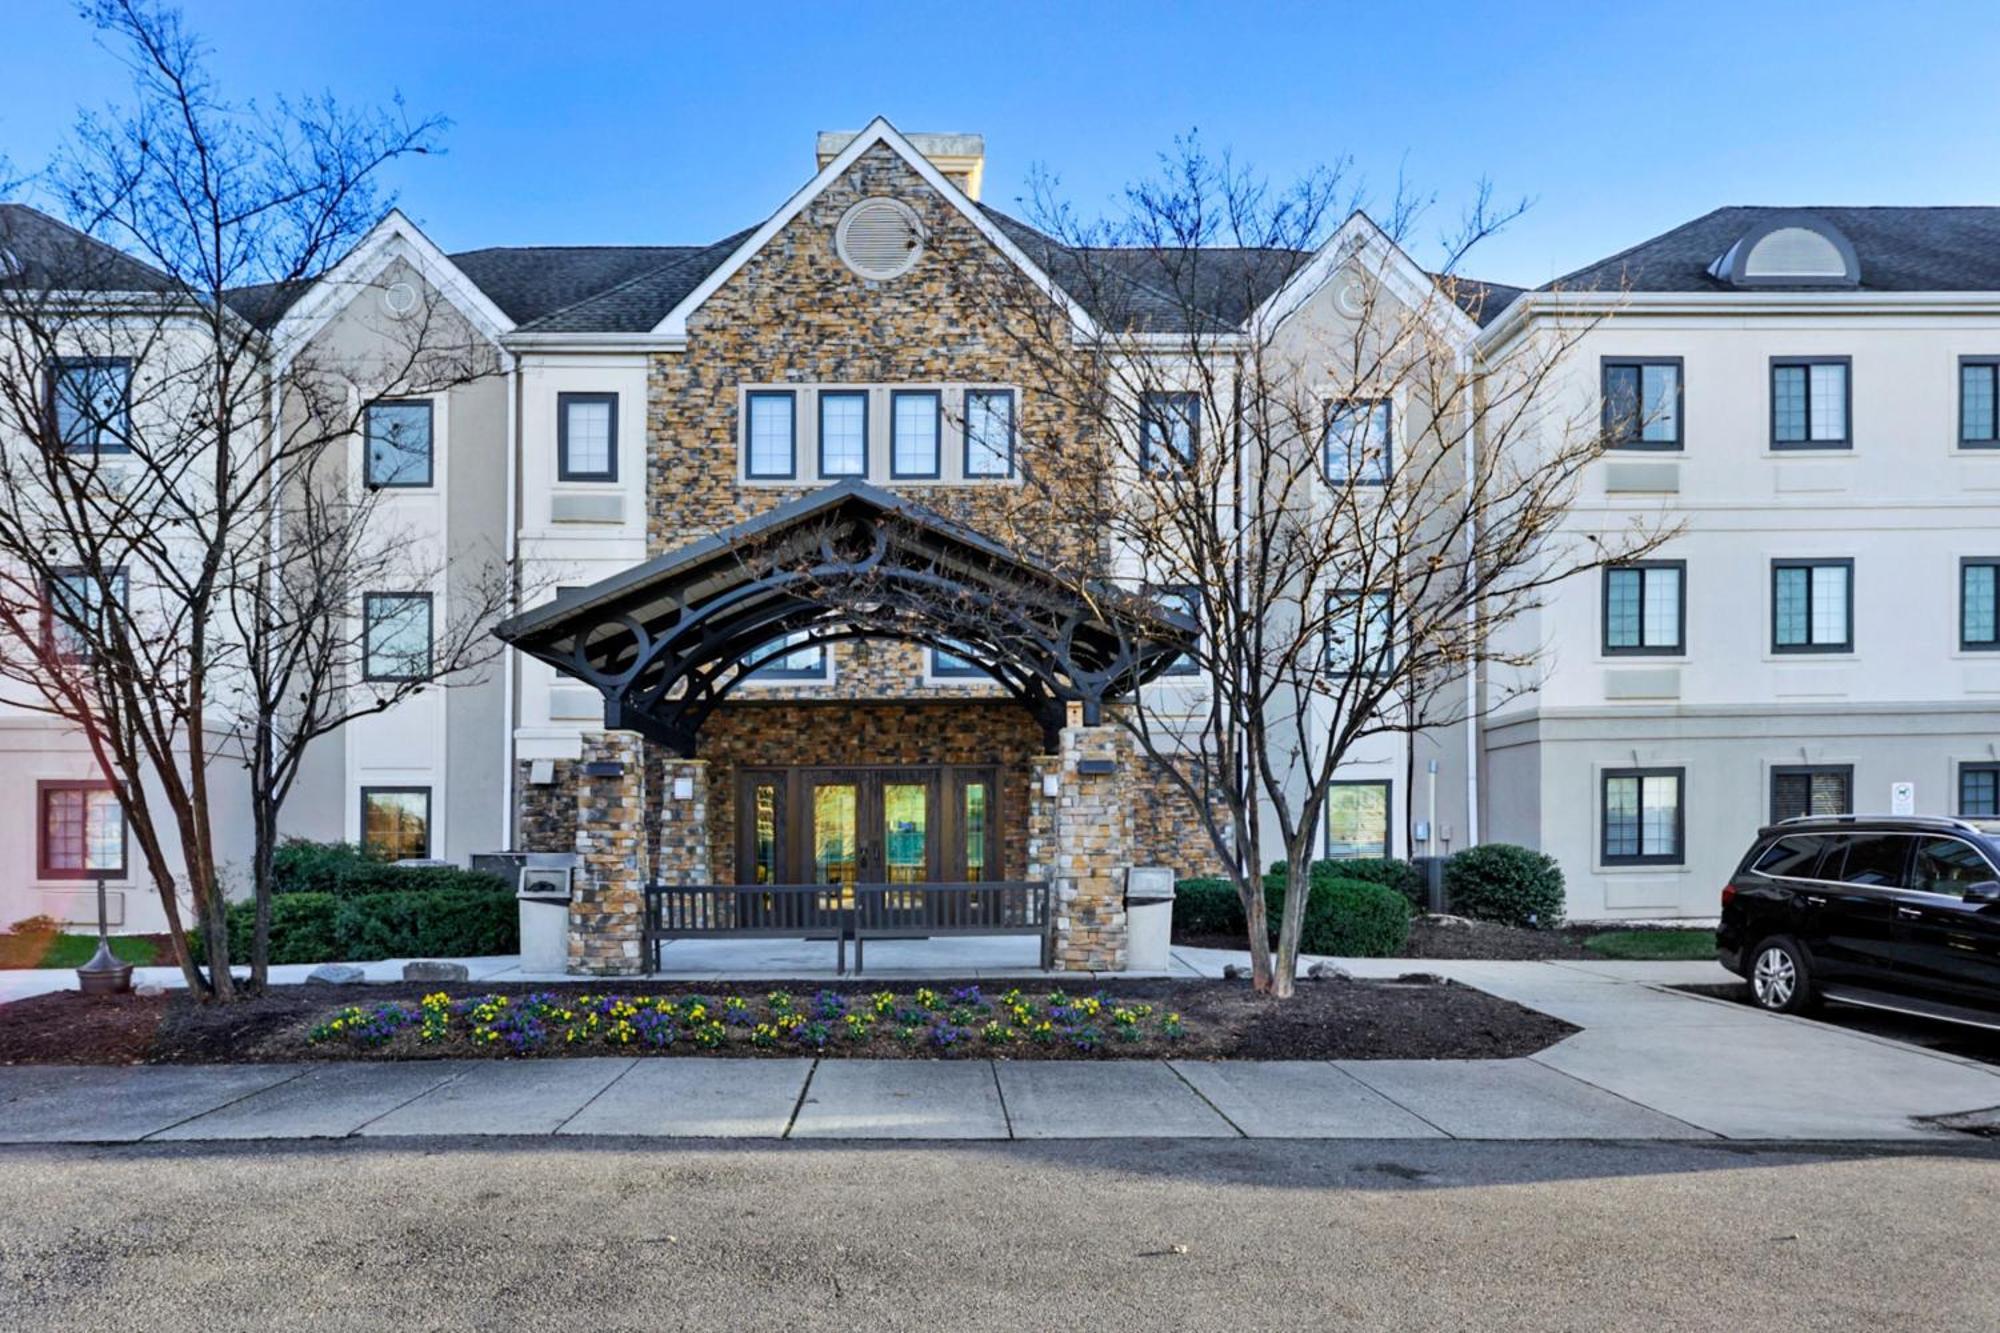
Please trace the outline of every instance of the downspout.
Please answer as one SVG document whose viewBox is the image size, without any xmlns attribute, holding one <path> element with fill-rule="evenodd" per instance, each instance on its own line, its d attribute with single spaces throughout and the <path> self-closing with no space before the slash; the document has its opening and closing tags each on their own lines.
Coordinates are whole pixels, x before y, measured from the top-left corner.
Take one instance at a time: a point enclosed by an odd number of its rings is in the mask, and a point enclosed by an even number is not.
<svg viewBox="0 0 2000 1333">
<path fill-rule="evenodd" d="M 518 483 L 521 467 L 520 417 L 517 406 L 519 389 L 518 358 L 502 350 L 507 359 L 505 429 L 508 459 L 507 467 L 503 548 L 503 573 L 508 585 L 507 609 L 511 613 L 519 610 L 518 547 L 519 515 Z M 500 812 L 501 832 L 500 849 L 513 851 L 516 839 L 515 798 L 516 766 L 514 755 L 517 708 L 516 654 L 511 646 L 503 648 L 502 681 L 503 698 L 501 755 L 502 797 Z"/>
<path fill-rule="evenodd" d="M 1463 846 L 1474 846 L 1480 842 L 1479 770 L 1480 743 L 1483 733 L 1483 716 L 1480 710 L 1479 677 L 1481 671 L 1476 651 L 1468 667 L 1466 682 L 1467 722 L 1465 731 L 1467 824 Z M 1468 400 L 1467 410 L 1471 417 L 1466 433 L 1466 493 L 1470 514 L 1467 526 L 1468 578 L 1476 587 L 1478 526 L 1476 507 L 1478 454 L 1477 431 L 1481 418 L 1476 404 Z M 1466 612 L 1475 645 L 1479 643 L 1481 629 L 1480 598 L 1474 596 Z M 1459 354 L 1463 371 L 1470 380 L 1474 354 L 1469 346 Z M 1475 394 L 1481 391 L 1476 382 L 1469 388 Z"/>
</svg>

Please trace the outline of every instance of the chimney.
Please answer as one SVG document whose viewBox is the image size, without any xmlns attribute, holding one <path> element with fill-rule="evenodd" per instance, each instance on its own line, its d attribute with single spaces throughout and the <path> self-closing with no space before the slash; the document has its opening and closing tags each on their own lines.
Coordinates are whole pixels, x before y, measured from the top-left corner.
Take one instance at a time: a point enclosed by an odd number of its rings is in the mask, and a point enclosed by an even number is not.
<svg viewBox="0 0 2000 1333">
<path fill-rule="evenodd" d="M 979 199 L 983 179 L 984 153 L 983 135 L 960 133 L 910 133 L 904 137 L 944 176 L 975 202 Z M 821 131 L 816 138 L 816 169 L 823 169 L 857 137 L 858 131 Z"/>
</svg>

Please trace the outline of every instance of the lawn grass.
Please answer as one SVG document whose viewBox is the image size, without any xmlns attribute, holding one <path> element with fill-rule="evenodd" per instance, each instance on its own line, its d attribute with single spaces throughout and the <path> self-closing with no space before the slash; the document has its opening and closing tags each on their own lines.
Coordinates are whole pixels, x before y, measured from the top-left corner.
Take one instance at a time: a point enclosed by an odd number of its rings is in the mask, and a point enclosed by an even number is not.
<svg viewBox="0 0 2000 1333">
<path fill-rule="evenodd" d="M 44 968 L 73 969 L 87 962 L 95 953 L 97 940 L 94 934 L 60 934 L 49 936 L 10 934 L 0 938 L 5 947 L 0 947 L 0 965 L 21 968 Z M 137 966 L 153 965 L 156 960 L 156 945 L 154 939 L 143 937 L 112 937 L 110 941 L 113 954 L 122 961 Z M 31 957 L 29 945 L 35 940 L 46 940 L 47 944 L 36 957 Z"/>
<path fill-rule="evenodd" d="M 1716 947 L 1714 931 L 1682 929 L 1608 931 L 1595 934 L 1584 940 L 1584 947 L 1592 953 L 1608 959 L 1674 961 L 1713 960 Z"/>
</svg>

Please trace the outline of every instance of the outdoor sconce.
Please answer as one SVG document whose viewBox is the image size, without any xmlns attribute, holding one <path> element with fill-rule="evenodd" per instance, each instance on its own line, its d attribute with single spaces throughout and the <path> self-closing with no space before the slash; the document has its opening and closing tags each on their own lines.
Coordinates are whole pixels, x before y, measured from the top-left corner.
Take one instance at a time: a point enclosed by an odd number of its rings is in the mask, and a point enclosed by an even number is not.
<svg viewBox="0 0 2000 1333">
<path fill-rule="evenodd" d="M 1058 775 L 1053 773 L 1043 774 L 1041 781 L 1041 790 L 1044 797 L 1054 798 L 1060 794 L 1060 780 Z"/>
<path fill-rule="evenodd" d="M 692 800 L 694 791 L 693 777 L 682 775 L 674 778 L 672 784 L 672 798 L 678 801 Z"/>
</svg>

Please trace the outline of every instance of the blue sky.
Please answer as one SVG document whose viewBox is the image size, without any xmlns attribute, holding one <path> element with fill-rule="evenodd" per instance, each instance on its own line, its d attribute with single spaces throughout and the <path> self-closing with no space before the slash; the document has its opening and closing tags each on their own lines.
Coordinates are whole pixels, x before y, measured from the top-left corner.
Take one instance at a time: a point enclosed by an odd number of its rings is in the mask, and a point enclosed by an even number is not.
<svg viewBox="0 0 2000 1333">
<path fill-rule="evenodd" d="M 236 98 L 329 88 L 348 101 L 381 101 L 399 90 L 413 109 L 450 116 L 449 153 L 397 171 L 404 207 L 442 245 L 708 242 L 763 217 L 810 175 L 813 132 L 887 115 L 904 130 L 966 130 L 987 136 L 987 199 L 1006 208 L 1039 163 L 1083 209 L 1096 209 L 1190 127 L 1278 179 L 1347 155 L 1378 197 L 1392 192 L 1398 172 L 1439 202 L 1412 244 L 1420 260 L 1486 176 L 1501 197 L 1530 197 L 1532 210 L 1465 264 L 1478 277 L 1539 283 L 1724 203 L 1999 203 L 2000 49 L 1991 3 L 1483 4 L 842 4 L 512 3 L 508 0 L 195 0 L 186 11 L 214 48 L 213 70 Z M 22 169 L 42 163 L 81 107 L 121 95 L 127 76 L 63 0 L 10 0 L 0 53 L 0 153 Z"/>
</svg>

